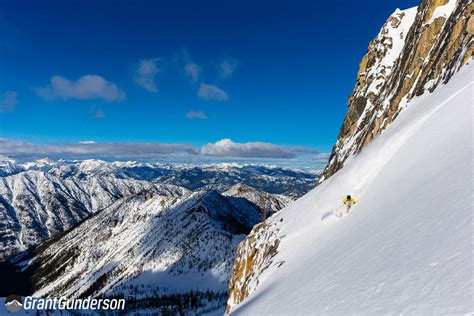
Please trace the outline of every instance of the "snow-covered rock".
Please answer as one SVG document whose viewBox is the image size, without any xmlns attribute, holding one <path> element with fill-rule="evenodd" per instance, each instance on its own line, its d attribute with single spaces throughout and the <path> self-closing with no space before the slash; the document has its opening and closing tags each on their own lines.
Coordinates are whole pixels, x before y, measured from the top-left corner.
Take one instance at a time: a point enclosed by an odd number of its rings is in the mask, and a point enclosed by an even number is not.
<svg viewBox="0 0 474 316">
<path fill-rule="evenodd" d="M 348 110 L 326 168 L 320 180 L 322 182 L 339 170 L 350 156 L 358 152 L 391 124 L 403 109 L 412 104 L 411 99 L 428 91 L 432 92 L 438 85 L 447 83 L 454 74 L 473 57 L 474 45 L 474 30 L 473 5 L 472 1 L 456 0 L 422 0 L 418 7 L 402 10 L 397 9 L 388 19 L 374 40 L 370 42 L 367 53 L 361 61 L 356 85 L 348 101 Z"/>
</svg>

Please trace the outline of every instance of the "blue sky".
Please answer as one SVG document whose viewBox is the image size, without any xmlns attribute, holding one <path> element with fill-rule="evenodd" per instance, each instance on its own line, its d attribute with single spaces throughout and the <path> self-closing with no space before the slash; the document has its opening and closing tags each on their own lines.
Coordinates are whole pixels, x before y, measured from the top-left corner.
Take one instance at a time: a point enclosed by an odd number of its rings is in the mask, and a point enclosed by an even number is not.
<svg viewBox="0 0 474 316">
<path fill-rule="evenodd" d="M 418 1 L 215 1 L 0 1 L 0 137 L 13 141 L 37 144 L 56 144 L 92 141 L 99 143 L 135 143 L 184 144 L 197 148 L 224 139 L 232 139 L 231 145 L 250 143 L 250 148 L 259 142 L 285 149 L 306 148 L 306 153 L 329 152 L 335 141 L 347 107 L 347 99 L 354 85 L 359 61 L 366 51 L 369 41 L 376 35 L 388 16 L 398 7 L 402 9 L 417 5 Z"/>
</svg>

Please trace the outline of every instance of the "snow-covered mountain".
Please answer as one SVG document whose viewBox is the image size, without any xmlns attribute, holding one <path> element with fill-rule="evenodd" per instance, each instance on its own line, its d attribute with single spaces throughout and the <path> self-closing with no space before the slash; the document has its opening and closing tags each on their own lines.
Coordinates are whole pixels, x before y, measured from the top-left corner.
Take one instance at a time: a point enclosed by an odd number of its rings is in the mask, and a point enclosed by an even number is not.
<svg viewBox="0 0 474 316">
<path fill-rule="evenodd" d="M 291 196 L 272 194 L 244 184 L 250 182 L 270 183 L 275 177 L 288 184 L 282 188 L 282 192 L 298 192 L 315 181 L 317 174 L 284 168 L 250 165 L 184 166 L 121 162 L 108 163 L 100 160 L 64 161 L 41 160 L 21 162 L 3 158 L 3 175 L 0 179 L 0 246 L 1 264 L 0 279 L 13 281 L 15 286 L 0 286 L 1 292 L 5 295 L 15 292 L 40 296 L 134 296 L 127 306 L 132 310 L 149 306 L 158 307 L 168 312 L 185 309 L 200 313 L 225 307 L 226 291 L 237 245 L 254 226 L 293 201 Z M 183 187 L 170 184 L 184 182 L 197 188 L 194 192 Z M 214 177 L 206 181 L 206 174 Z M 209 187 L 220 191 L 204 190 Z"/>
<path fill-rule="evenodd" d="M 472 1 L 423 1 L 418 8 L 395 12 L 369 47 L 369 54 L 362 60 L 357 85 L 349 101 L 349 109 L 322 183 L 313 190 L 253 229 L 249 236 L 240 243 L 229 287 L 227 312 L 238 315 L 297 314 L 470 314 L 474 309 L 474 296 L 472 243 L 473 167 L 473 126 L 474 68 L 472 64 L 474 24 Z M 352 194 L 358 201 L 347 216 L 340 218 L 334 216 L 346 194 Z M 394 40 L 395 35 L 404 41 Z M 393 54 L 395 47 L 400 53 Z"/>
<path fill-rule="evenodd" d="M 258 205 L 261 210 L 260 218 L 254 221 L 255 224 L 259 222 L 264 221 L 270 216 L 281 209 L 285 206 L 290 204 L 294 199 L 281 195 L 273 195 L 260 190 L 255 189 L 251 187 L 240 183 L 235 185 L 231 187 L 223 193 L 224 196 L 233 197 L 233 199 L 230 199 L 230 203 L 234 205 L 236 209 L 239 209 L 248 202 Z"/>
<path fill-rule="evenodd" d="M 286 206 L 290 199 L 276 197 L 269 194 L 246 186 L 236 185 L 222 195 L 214 191 L 203 191 L 197 192 L 181 191 L 176 194 L 167 191 L 149 190 L 121 198 L 57 239 L 40 246 L 33 257 L 26 260 L 24 267 L 31 276 L 35 296 L 59 297 L 112 296 L 133 296 L 136 301 L 156 300 L 162 296 L 177 294 L 184 295 L 193 291 L 213 291 L 223 304 L 238 241 L 242 240 L 255 224 L 261 222 L 264 212 L 273 213 Z"/>
<path fill-rule="evenodd" d="M 189 194 L 189 190 L 176 186 L 129 179 L 119 179 L 113 176 L 106 176 L 97 175 L 80 178 L 73 177 L 61 179 L 52 174 L 34 170 L 30 170 L 0 178 L 0 261 L 36 245 L 60 232 L 63 232 L 94 213 L 110 205 L 118 199 L 144 191 L 175 197 Z"/>
<path fill-rule="evenodd" d="M 183 186 L 191 190 L 204 189 L 222 192 L 226 190 L 231 186 L 240 183 L 259 189 L 272 194 L 277 194 L 289 196 L 296 198 L 307 192 L 315 186 L 319 178 L 320 171 L 304 171 L 292 168 L 263 165 L 245 164 L 234 164 L 224 163 L 222 164 L 203 166 L 185 166 L 166 176 L 159 177 L 159 181 Z"/>
<path fill-rule="evenodd" d="M 288 204 L 294 196 L 305 192 L 315 185 L 317 174 L 285 168 L 251 165 L 223 164 L 212 166 L 199 166 L 152 164 L 129 162 L 119 162 L 109 163 L 99 160 L 70 161 L 41 159 L 36 161 L 18 162 L 4 158 L 0 166 L 4 176 L 0 176 L 0 262 L 36 245 L 60 232 L 69 229 L 79 222 L 123 197 L 133 195 L 141 191 L 164 193 L 174 196 L 187 195 L 190 191 L 182 186 L 198 190 L 215 190 L 221 193 L 226 190 L 231 190 L 225 195 L 240 194 L 244 204 L 248 201 L 258 204 L 265 200 L 268 205 L 261 206 L 266 215 L 259 216 L 259 221 L 284 205 Z M 287 194 L 288 198 L 279 194 L 271 194 L 254 188 L 263 187 L 268 190 Z M 250 184 L 250 195 L 244 192 L 245 183 Z"/>
<path fill-rule="evenodd" d="M 319 178 L 320 171 L 305 171 L 293 168 L 251 164 L 225 163 L 206 165 L 168 164 L 158 163 L 120 162 L 108 163 L 104 161 L 91 159 L 87 160 L 56 160 L 43 159 L 32 161 L 17 161 L 0 157 L 0 176 L 7 176 L 30 170 L 43 171 L 61 178 L 80 178 L 98 176 L 113 176 L 117 178 L 141 180 L 178 185 L 193 190 L 215 190 L 221 192 L 227 190 L 230 186 L 241 183 L 260 189 L 273 194 L 281 194 L 294 197 L 299 197 L 315 186 Z"/>
<path fill-rule="evenodd" d="M 19 166 L 15 163 L 15 160 L 5 157 L 0 156 L 0 177 L 7 176 L 9 175 L 18 173 L 24 170 Z"/>
<path fill-rule="evenodd" d="M 326 179 L 340 169 L 351 155 L 358 152 L 391 124 L 403 109 L 412 103 L 411 99 L 426 92 L 432 92 L 438 85 L 447 83 L 454 74 L 471 59 L 474 51 L 473 45 L 474 23 L 472 0 L 422 0 L 418 7 L 402 10 L 397 9 L 388 19 L 374 40 L 370 42 L 367 53 L 361 61 L 356 84 L 348 102 L 348 110 L 327 166 L 320 181 Z"/>
</svg>

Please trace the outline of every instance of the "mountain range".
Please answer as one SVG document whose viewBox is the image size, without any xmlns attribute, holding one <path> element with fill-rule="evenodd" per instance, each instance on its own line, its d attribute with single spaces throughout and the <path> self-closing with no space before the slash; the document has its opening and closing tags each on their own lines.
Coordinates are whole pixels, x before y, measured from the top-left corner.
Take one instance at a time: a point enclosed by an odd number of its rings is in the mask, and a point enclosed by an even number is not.
<svg viewBox="0 0 474 316">
<path fill-rule="evenodd" d="M 49 297 L 133 297 L 134 301 L 129 304 L 130 309 L 147 304 L 169 311 L 183 306 L 177 305 L 163 307 L 163 302 L 178 296 L 185 300 L 192 296 L 196 302 L 192 310 L 211 310 L 225 305 L 227 287 L 237 244 L 248 234 L 253 227 L 292 202 L 298 194 L 317 183 L 318 173 L 270 166 L 227 164 L 211 166 L 193 166 L 116 162 L 110 163 L 98 160 L 70 161 L 57 161 L 43 160 L 18 162 L 6 158 L 1 165 L 0 189 L 2 193 L 0 201 L 1 221 L 0 231 L 3 284 L 16 284 L 2 287 L 2 296 L 13 293 Z M 258 186 L 285 194 L 273 194 L 257 188 Z"/>
</svg>

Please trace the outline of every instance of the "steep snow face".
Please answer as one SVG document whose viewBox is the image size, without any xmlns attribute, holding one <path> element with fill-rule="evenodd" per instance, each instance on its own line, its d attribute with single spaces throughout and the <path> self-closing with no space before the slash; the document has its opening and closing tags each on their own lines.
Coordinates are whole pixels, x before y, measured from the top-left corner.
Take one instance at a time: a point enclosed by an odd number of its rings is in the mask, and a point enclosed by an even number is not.
<svg viewBox="0 0 474 316">
<path fill-rule="evenodd" d="M 194 290 L 210 290 L 222 293 L 226 290 L 237 244 L 261 219 L 261 210 L 259 206 L 247 200 L 243 201 L 229 193 L 226 197 L 212 191 L 173 195 L 149 191 L 120 199 L 112 205 L 88 219 L 56 241 L 40 247 L 39 253 L 28 264 L 34 271 L 33 278 L 37 296 L 60 296 L 75 297 L 93 295 L 133 295 L 135 299 L 139 299 Z M 281 201 L 277 203 L 280 208 L 287 204 Z M 274 208 L 270 212 L 275 212 L 280 209 Z M 253 189 L 255 196 L 259 192 Z"/>
<path fill-rule="evenodd" d="M 71 227 L 92 214 L 110 205 L 121 197 L 128 196 L 142 191 L 157 192 L 171 196 L 179 196 L 190 192 L 185 189 L 177 186 L 156 184 L 150 182 L 104 176 L 98 175 L 80 179 L 75 178 L 61 179 L 51 174 L 33 170 L 29 170 L 6 177 L 0 177 L 0 241 L 0 261 L 5 259 L 38 244 L 48 238 Z"/>
<path fill-rule="evenodd" d="M 240 247 L 234 270 L 229 293 L 228 310 L 237 315 L 297 314 L 467 314 L 474 310 L 474 296 L 472 242 L 473 214 L 473 127 L 474 65 L 467 65 L 444 86 L 413 100 L 412 105 L 401 113 L 385 132 L 368 145 L 360 154 L 349 159 L 344 168 L 310 192 L 281 211 L 267 221 L 267 229 L 256 228 Z M 331 215 L 341 204 L 341 200 L 347 193 L 359 200 L 346 217 L 338 218 Z M 264 246 L 270 244 L 277 245 L 265 258 Z"/>
<path fill-rule="evenodd" d="M 428 91 L 432 92 L 439 84 L 447 83 L 453 75 L 472 58 L 474 47 L 474 21 L 473 17 L 474 7 L 471 1 L 441 0 L 422 0 L 418 7 L 405 10 L 396 10 L 388 19 L 375 39 L 370 42 L 367 53 L 361 61 L 356 85 L 348 101 L 348 111 L 339 133 L 338 139 L 333 149 L 327 166 L 320 179 L 320 183 L 339 170 L 350 156 L 359 152 L 379 134 L 389 126 L 404 108 L 411 104 L 410 100 Z"/>
</svg>

